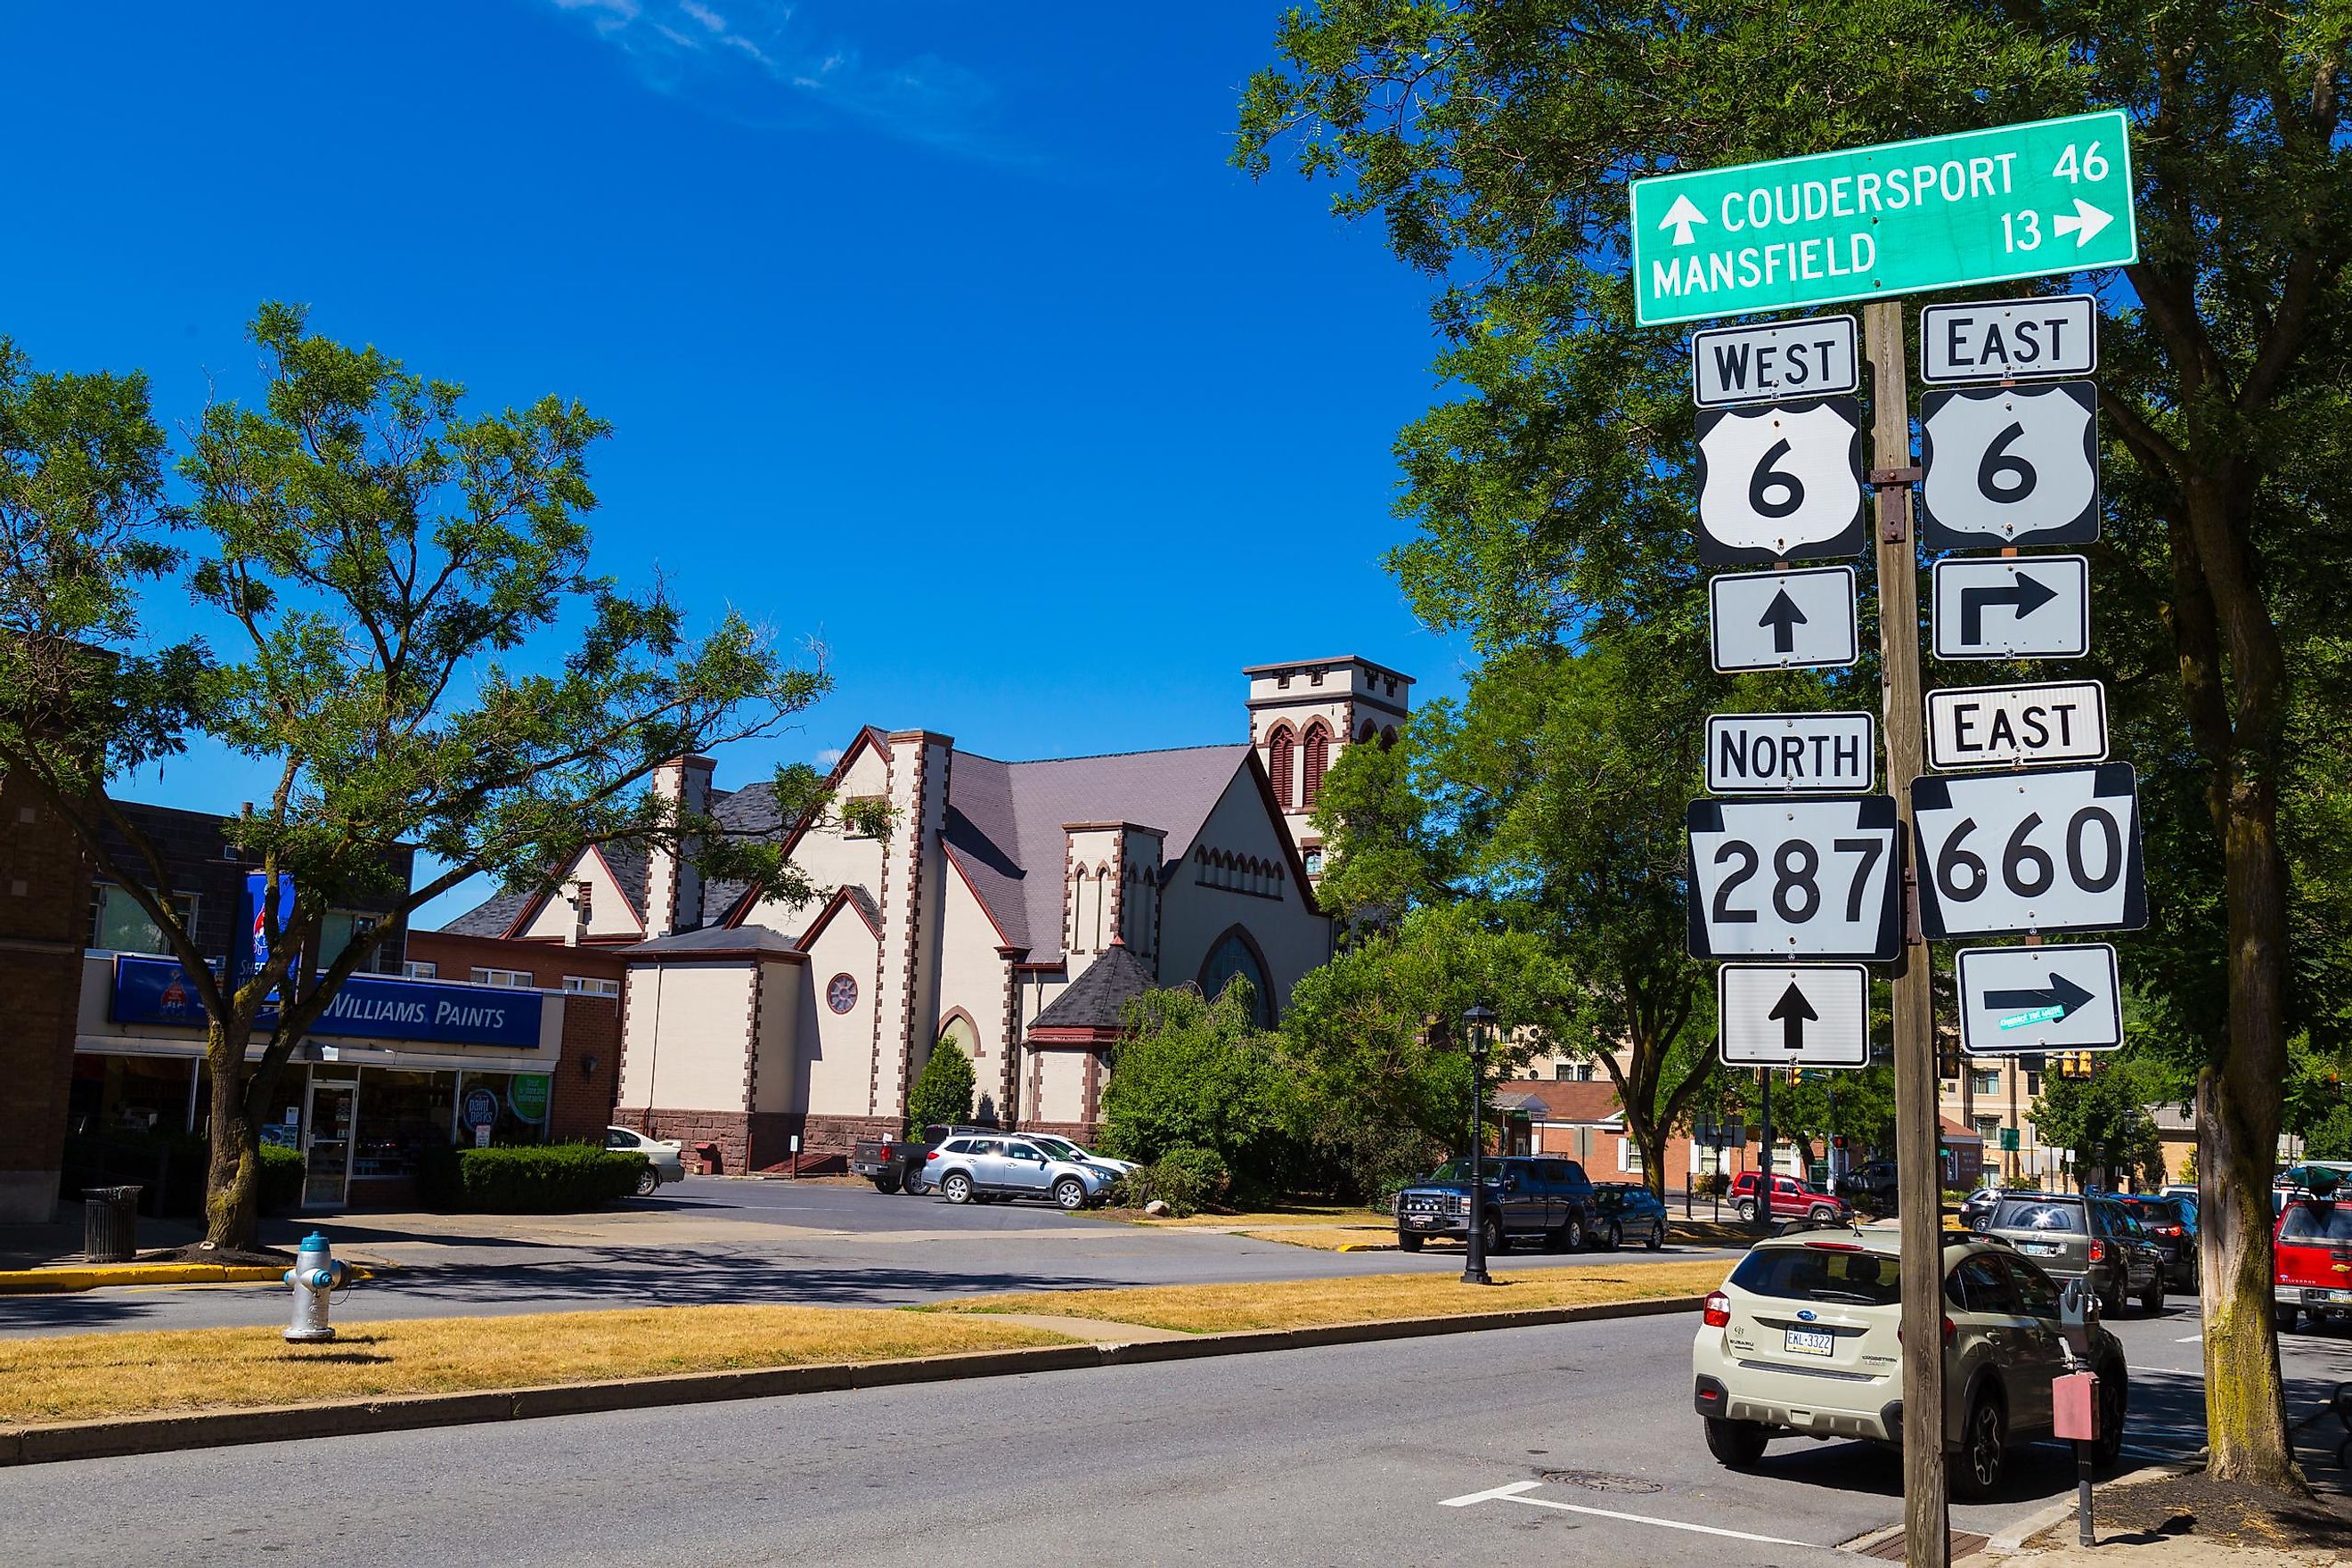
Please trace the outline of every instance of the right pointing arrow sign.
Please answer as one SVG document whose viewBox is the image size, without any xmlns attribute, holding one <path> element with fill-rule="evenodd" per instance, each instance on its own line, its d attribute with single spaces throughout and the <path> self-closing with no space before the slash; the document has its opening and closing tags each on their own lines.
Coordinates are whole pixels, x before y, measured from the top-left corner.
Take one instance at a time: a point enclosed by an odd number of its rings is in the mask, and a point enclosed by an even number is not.
<svg viewBox="0 0 2352 1568">
<path fill-rule="evenodd" d="M 2089 647 L 2088 564 L 2085 556 L 2067 554 L 2019 558 L 1948 557 L 1935 563 L 1932 574 L 1933 644 L 1937 658 L 1948 660 L 2082 657 Z"/>
<path fill-rule="evenodd" d="M 2101 1050 L 2119 1047 L 2123 1037 L 2116 998 L 2120 990 L 2116 952 L 2110 943 L 2087 943 L 2047 946 L 1961 949 L 1957 958 L 1962 1047 L 1970 1055 L 1989 1056 L 2062 1050 Z"/>
<path fill-rule="evenodd" d="M 1982 633 L 1983 613 L 1988 606 L 2009 605 L 2015 619 L 2021 620 L 2057 598 L 2056 591 L 2020 569 L 2015 572 L 2014 582 L 2003 586 L 1984 585 L 1963 588 L 1960 597 L 1962 643 L 1979 646 L 1984 640 Z"/>
</svg>

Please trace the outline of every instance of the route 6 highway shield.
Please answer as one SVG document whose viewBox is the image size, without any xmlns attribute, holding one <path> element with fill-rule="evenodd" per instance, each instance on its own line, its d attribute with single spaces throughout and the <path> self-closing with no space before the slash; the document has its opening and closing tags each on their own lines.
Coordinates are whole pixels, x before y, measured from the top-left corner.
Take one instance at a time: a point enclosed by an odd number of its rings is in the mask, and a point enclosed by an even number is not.
<svg viewBox="0 0 2352 1568">
<path fill-rule="evenodd" d="M 1849 396 L 1749 408 L 1701 410 L 1697 416 L 1698 547 L 1701 561 L 1712 566 L 1849 556 L 1859 553 L 1867 541 L 1862 504 L 1861 419 L 1858 402 Z"/>
</svg>

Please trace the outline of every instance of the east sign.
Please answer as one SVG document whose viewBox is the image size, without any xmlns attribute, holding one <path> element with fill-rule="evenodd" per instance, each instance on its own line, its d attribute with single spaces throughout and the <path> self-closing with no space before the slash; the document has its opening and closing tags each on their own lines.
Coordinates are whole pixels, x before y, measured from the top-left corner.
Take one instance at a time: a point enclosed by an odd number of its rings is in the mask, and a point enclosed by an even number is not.
<svg viewBox="0 0 2352 1568">
<path fill-rule="evenodd" d="M 1650 325 L 1940 290 L 1988 282 L 2126 265 L 2137 260 L 2126 115 L 2117 110 L 1734 167 L 1661 175 L 1632 183 L 1631 230 L 1638 322 Z"/>
</svg>

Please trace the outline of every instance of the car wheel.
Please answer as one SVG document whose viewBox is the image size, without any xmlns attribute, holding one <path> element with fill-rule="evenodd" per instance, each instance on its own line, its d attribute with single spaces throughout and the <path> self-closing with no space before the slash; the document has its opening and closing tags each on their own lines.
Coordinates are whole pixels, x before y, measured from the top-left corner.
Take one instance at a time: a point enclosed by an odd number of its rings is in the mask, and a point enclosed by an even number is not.
<svg viewBox="0 0 2352 1568">
<path fill-rule="evenodd" d="M 2160 1276 L 2140 1298 L 2140 1304 L 2143 1313 L 2149 1317 L 2160 1317 L 2165 1310 L 2166 1295 L 2164 1283 Z"/>
<path fill-rule="evenodd" d="M 2119 1356 L 2101 1367 L 2098 1373 L 2098 1398 L 2097 1436 L 2094 1442 L 2093 1455 L 2095 1466 L 2107 1468 L 2117 1463 L 2123 1447 L 2128 1407 L 2128 1383 L 2126 1367 Z"/>
<path fill-rule="evenodd" d="M 1666 1224 L 1662 1218 L 1654 1222 L 1646 1245 L 1648 1249 L 1654 1251 L 1662 1250 L 1666 1241 Z"/>
<path fill-rule="evenodd" d="M 659 1172 L 648 1164 L 638 1175 L 635 1186 L 636 1194 L 640 1196 L 650 1196 L 655 1194 L 661 1183 Z"/>
<path fill-rule="evenodd" d="M 1502 1226 L 1498 1215 L 1489 1213 L 1480 1220 L 1480 1234 L 1485 1252 L 1490 1256 L 1501 1255 L 1508 1249 L 1508 1237 Z"/>
<path fill-rule="evenodd" d="M 895 1194 L 900 1191 L 902 1184 L 901 1178 L 896 1174 L 885 1174 L 873 1177 L 873 1184 L 877 1191 L 885 1194 Z"/>
<path fill-rule="evenodd" d="M 1400 1251 L 1407 1253 L 1417 1253 L 1422 1250 L 1424 1238 L 1417 1234 L 1400 1232 L 1398 1236 L 1398 1245 Z"/>
<path fill-rule="evenodd" d="M 2293 1332 L 2297 1326 L 2300 1311 L 2299 1308 L 2289 1305 L 2274 1306 L 2274 1327 L 2277 1332 Z"/>
<path fill-rule="evenodd" d="M 1087 1197 L 1084 1183 L 1074 1177 L 1066 1177 L 1057 1183 L 1054 1189 L 1055 1200 L 1060 1207 L 1066 1211 L 1077 1211 L 1087 1206 Z"/>
<path fill-rule="evenodd" d="M 973 1185 L 968 1174 L 956 1171 L 945 1177 L 940 1184 L 941 1193 L 948 1202 L 954 1205 L 963 1205 L 971 1202 L 974 1194 Z"/>
<path fill-rule="evenodd" d="M 1605 1249 L 1612 1251 L 1622 1250 L 1623 1244 L 1622 1224 L 1612 1220 L 1608 1228 L 1604 1241 Z"/>
<path fill-rule="evenodd" d="M 1809 1218 L 1817 1222 L 1828 1222 L 1836 1219 L 1836 1210 L 1827 1206 L 1815 1206 L 1809 1211 Z"/>
<path fill-rule="evenodd" d="M 1769 1439 L 1768 1430 L 1759 1424 L 1706 1416 L 1704 1420 L 1706 1445 L 1711 1455 L 1726 1468 L 1745 1470 L 1756 1465 L 1765 1454 Z"/>
<path fill-rule="evenodd" d="M 1563 1228 L 1563 1238 L 1566 1248 L 1571 1252 L 1582 1250 L 1587 1244 L 1588 1239 L 1582 1216 L 1571 1215 Z"/>
<path fill-rule="evenodd" d="M 1736 1206 L 1737 1214 L 1742 1224 L 1752 1224 L 1756 1216 L 1756 1205 L 1751 1200 L 1741 1200 Z"/>
<path fill-rule="evenodd" d="M 1964 1426 L 1961 1443 L 1951 1469 L 1953 1491 L 1970 1500 L 1987 1500 L 1998 1488 L 2004 1474 L 2008 1439 L 2005 1408 L 1997 1394 L 1981 1389 L 1971 1402 Z"/>
</svg>

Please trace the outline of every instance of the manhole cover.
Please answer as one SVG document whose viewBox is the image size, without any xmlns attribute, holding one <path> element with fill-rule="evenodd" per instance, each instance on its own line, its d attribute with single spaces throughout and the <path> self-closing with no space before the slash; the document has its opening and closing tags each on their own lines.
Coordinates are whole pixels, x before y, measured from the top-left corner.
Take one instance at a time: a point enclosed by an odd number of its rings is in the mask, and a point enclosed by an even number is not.
<svg viewBox="0 0 2352 1568">
<path fill-rule="evenodd" d="M 1541 1478 L 1546 1481 L 1573 1486 L 1594 1491 L 1625 1494 L 1653 1494 L 1663 1490 L 1663 1484 L 1639 1478 L 1590 1470 L 1571 1469 L 1544 1471 Z"/>
</svg>

